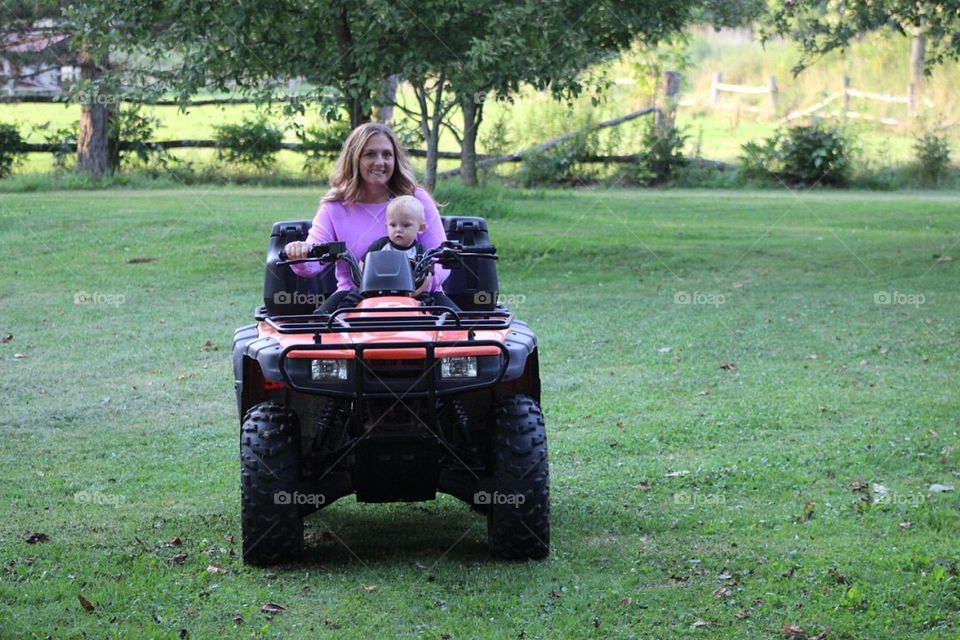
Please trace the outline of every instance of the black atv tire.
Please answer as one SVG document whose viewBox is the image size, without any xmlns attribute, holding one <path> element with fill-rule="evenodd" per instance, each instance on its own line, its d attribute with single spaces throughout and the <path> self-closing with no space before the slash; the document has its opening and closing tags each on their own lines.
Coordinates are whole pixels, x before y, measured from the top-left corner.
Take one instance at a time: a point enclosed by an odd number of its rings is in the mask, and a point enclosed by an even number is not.
<svg viewBox="0 0 960 640">
<path fill-rule="evenodd" d="M 549 481 L 545 425 L 542 413 L 536 401 L 524 394 L 505 397 L 497 405 L 495 411 L 495 427 L 491 449 L 493 477 L 492 492 L 485 494 L 483 499 L 488 505 L 488 547 L 493 556 L 506 559 L 543 559 L 549 554 Z"/>
<path fill-rule="evenodd" d="M 243 562 L 258 565 L 269 565 L 295 560 L 303 553 L 303 520 L 293 496 L 300 479 L 300 433 L 296 416 L 282 405 L 274 402 L 264 402 L 253 407 L 246 413 L 241 430 L 241 481 Z"/>
</svg>

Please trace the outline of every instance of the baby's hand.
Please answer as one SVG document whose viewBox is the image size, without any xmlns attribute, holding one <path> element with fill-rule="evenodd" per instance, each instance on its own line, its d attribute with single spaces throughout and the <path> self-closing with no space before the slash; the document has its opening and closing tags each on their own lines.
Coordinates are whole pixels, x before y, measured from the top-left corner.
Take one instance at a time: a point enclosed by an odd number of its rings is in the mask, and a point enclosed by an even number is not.
<svg viewBox="0 0 960 640">
<path fill-rule="evenodd" d="M 428 290 L 433 278 L 433 273 L 428 273 L 419 287 L 413 292 L 412 297 L 416 298 L 421 295 L 424 291 Z"/>
</svg>

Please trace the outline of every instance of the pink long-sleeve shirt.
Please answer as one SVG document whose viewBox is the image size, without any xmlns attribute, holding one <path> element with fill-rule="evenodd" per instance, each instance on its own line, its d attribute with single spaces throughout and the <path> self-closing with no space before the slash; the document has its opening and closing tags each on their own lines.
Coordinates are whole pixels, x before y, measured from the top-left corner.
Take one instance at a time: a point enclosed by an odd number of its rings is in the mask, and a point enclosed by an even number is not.
<svg viewBox="0 0 960 640">
<path fill-rule="evenodd" d="M 386 234 L 386 210 L 388 203 L 356 203 L 348 205 L 338 201 L 334 202 L 327 201 L 322 203 L 314 219 L 306 241 L 311 245 L 337 241 L 345 242 L 347 248 L 358 260 L 362 259 L 364 251 L 376 240 Z M 426 230 L 416 238 L 427 249 L 434 248 L 447 239 L 437 208 L 429 193 L 418 187 L 413 195 L 423 204 L 425 216 Z M 350 290 L 354 288 L 348 265 L 341 261 L 336 265 L 337 290 Z M 326 266 L 316 262 L 290 264 L 291 269 L 301 277 L 310 277 L 316 275 Z M 428 291 L 439 291 L 449 272 L 438 265 Z"/>
</svg>

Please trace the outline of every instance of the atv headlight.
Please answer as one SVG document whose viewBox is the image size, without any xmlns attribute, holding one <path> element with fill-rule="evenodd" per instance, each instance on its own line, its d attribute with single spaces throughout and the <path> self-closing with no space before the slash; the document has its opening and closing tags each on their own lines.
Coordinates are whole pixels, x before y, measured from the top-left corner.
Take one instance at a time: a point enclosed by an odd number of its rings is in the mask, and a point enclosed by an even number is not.
<svg viewBox="0 0 960 640">
<path fill-rule="evenodd" d="M 477 357 L 449 357 L 441 359 L 441 378 L 472 378 L 477 377 Z"/>
<path fill-rule="evenodd" d="M 347 360 L 341 359 L 315 359 L 311 361 L 311 376 L 313 381 L 344 381 L 348 379 L 348 365 Z"/>
</svg>

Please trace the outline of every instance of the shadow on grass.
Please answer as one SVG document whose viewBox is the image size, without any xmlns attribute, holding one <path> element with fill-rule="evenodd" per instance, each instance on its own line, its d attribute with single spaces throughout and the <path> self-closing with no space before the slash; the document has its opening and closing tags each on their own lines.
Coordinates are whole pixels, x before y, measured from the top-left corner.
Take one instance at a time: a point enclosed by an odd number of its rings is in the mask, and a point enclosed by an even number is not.
<svg viewBox="0 0 960 640">
<path fill-rule="evenodd" d="M 473 511 L 452 498 L 442 497 L 438 502 L 399 504 L 361 504 L 349 501 L 329 507 L 305 518 L 305 554 L 303 563 L 322 566 L 341 566 L 359 562 L 366 564 L 376 563 L 413 562 L 428 568 L 442 560 L 462 563 L 490 560 L 486 544 L 486 517 Z"/>
</svg>

